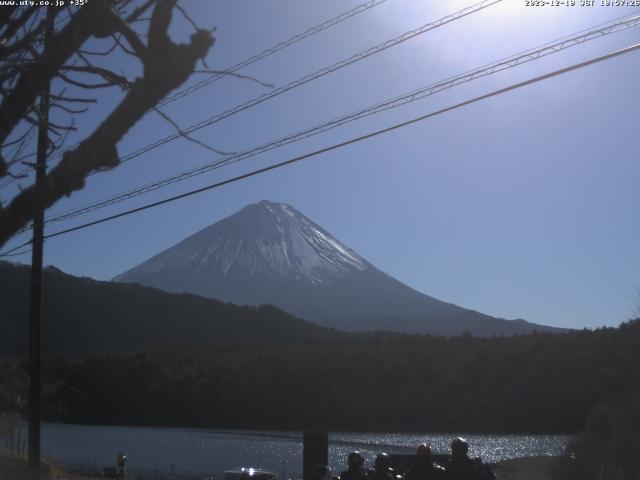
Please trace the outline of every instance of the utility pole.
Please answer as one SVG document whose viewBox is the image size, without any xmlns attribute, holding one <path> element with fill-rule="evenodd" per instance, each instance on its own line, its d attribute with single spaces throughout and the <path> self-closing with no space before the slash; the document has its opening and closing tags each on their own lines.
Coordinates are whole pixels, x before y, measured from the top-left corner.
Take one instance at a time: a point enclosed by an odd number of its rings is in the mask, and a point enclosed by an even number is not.
<svg viewBox="0 0 640 480">
<path fill-rule="evenodd" d="M 29 417 L 28 421 L 29 431 L 28 459 L 30 476 L 34 480 L 40 478 L 40 455 L 41 391 L 42 378 L 41 371 L 41 349 L 42 279 L 44 228 L 44 210 L 34 217 L 33 226 L 31 280 L 30 336 L 29 345 L 30 362 Z M 35 169 L 37 187 L 41 188 L 45 182 L 48 139 L 49 106 L 50 98 L 50 80 L 44 88 L 40 98 L 37 152 L 37 159 Z M 53 34 L 53 9 L 49 7 L 47 13 L 48 22 L 45 28 L 44 37 L 43 51 L 47 49 L 50 39 Z"/>
</svg>

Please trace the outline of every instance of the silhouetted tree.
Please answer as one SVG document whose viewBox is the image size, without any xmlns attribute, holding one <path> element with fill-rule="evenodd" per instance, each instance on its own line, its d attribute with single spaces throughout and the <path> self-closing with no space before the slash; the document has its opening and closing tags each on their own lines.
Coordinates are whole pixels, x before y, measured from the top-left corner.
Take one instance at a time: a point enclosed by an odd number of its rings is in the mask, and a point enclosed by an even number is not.
<svg viewBox="0 0 640 480">
<path fill-rule="evenodd" d="M 67 133 L 74 129 L 73 117 L 84 111 L 78 105 L 86 106 L 96 100 L 78 92 L 93 92 L 97 89 L 115 87 L 123 89 L 123 98 L 92 133 L 64 153 L 61 159 L 46 175 L 46 181 L 42 186 L 32 185 L 22 190 L 5 204 L 0 204 L 0 247 L 39 213 L 74 191 L 83 188 L 87 175 L 95 171 L 112 169 L 120 163 L 116 146 L 125 134 L 147 113 L 156 109 L 159 102 L 170 92 L 184 83 L 195 70 L 198 61 L 204 59 L 214 40 L 210 31 L 196 28 L 188 44 L 175 44 L 167 33 L 175 9 L 184 12 L 175 0 L 91 0 L 74 10 L 37 7 L 0 7 L 0 91 L 3 97 L 0 106 L 0 177 L 23 175 L 22 149 L 39 122 L 37 103 L 47 82 L 57 78 L 64 86 L 49 97 L 54 108 L 67 113 L 71 119 L 66 124 L 48 122 L 49 154 L 60 148 Z M 133 82 L 107 67 L 104 60 L 116 54 L 132 55 L 139 61 L 141 74 Z M 82 50 L 91 38 L 108 42 L 105 51 Z M 49 25 L 53 31 L 45 46 L 41 36 Z M 140 30 L 149 20 L 145 34 Z"/>
</svg>

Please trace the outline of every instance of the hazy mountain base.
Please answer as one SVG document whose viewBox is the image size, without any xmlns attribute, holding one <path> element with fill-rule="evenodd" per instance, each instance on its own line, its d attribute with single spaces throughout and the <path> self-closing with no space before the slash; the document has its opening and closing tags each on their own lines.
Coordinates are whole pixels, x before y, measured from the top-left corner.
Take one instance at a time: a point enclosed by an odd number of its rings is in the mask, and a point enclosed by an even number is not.
<svg viewBox="0 0 640 480">
<path fill-rule="evenodd" d="M 233 346 L 298 343 L 311 339 L 347 337 L 347 334 L 305 322 L 273 306 L 242 307 L 190 294 L 173 294 L 140 285 L 103 282 L 69 275 L 49 266 L 44 272 L 43 309 L 43 350 L 50 353 L 131 352 L 154 348 L 187 345 Z M 28 342 L 29 294 L 29 270 L 27 266 L 0 262 L 0 304 L 2 308 L 0 319 L 0 352 L 5 356 L 25 353 Z M 458 308 L 455 314 L 443 311 L 438 328 L 431 322 L 434 333 L 444 335 L 452 331 L 473 332 L 501 331 L 510 334 L 529 332 L 533 324 L 498 319 Z M 347 319 L 326 319 L 326 323 L 357 331 L 373 328 L 393 330 L 394 325 L 401 324 L 410 330 L 423 328 L 426 320 L 414 310 L 415 317 L 396 318 L 375 310 L 375 305 L 366 309 L 369 318 L 354 317 Z M 308 292 L 297 290 L 293 283 L 288 291 L 293 302 L 314 304 Z M 330 296 L 342 302 L 349 312 L 349 297 L 342 292 L 339 284 L 319 288 L 336 290 Z M 393 301 L 405 303 L 405 310 L 411 307 L 413 293 L 406 298 L 392 293 Z M 268 279 L 264 279 L 264 298 L 273 298 L 278 289 L 271 292 Z M 361 298 L 369 287 L 376 291 L 375 285 L 366 285 L 364 281 L 358 283 Z M 399 290 L 405 294 L 413 292 L 405 287 Z M 389 301 L 390 312 L 398 306 Z M 314 298 L 316 305 L 324 294 Z"/>
<path fill-rule="evenodd" d="M 153 288 L 105 282 L 71 276 L 53 268 L 46 268 L 44 272 L 43 307 L 43 350 L 48 353 L 132 352 L 153 348 L 186 345 L 206 345 L 225 346 L 277 344 L 303 342 L 311 338 L 327 338 L 337 335 L 332 331 L 298 319 L 272 306 L 242 307 L 188 294 L 168 294 Z M 30 269 L 26 266 L 0 262 L 0 356 L 24 355 L 28 346 L 29 292 Z"/>
<path fill-rule="evenodd" d="M 147 276 L 132 277 L 134 281 L 169 292 L 179 293 L 188 292 L 211 298 L 220 298 L 239 305 L 272 304 L 319 325 L 346 331 L 363 331 L 384 330 L 406 333 L 422 333 L 447 336 L 466 332 L 479 336 L 526 334 L 535 330 L 540 331 L 561 332 L 567 330 L 535 324 L 521 320 L 509 320 L 497 318 L 434 299 L 412 289 L 391 277 L 378 271 L 354 272 L 329 284 L 309 285 L 303 281 L 275 279 L 263 274 L 247 275 L 235 274 L 221 275 L 211 272 L 196 272 L 185 269 L 170 269 Z"/>
</svg>

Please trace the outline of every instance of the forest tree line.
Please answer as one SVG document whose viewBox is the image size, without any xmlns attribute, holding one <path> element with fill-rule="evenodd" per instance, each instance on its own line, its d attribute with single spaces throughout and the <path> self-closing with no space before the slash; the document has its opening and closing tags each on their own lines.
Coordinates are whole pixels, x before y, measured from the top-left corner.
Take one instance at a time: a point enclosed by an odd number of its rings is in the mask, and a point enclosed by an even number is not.
<svg viewBox="0 0 640 480">
<path fill-rule="evenodd" d="M 465 335 L 450 338 L 382 333 L 355 334 L 324 339 L 312 339 L 289 345 L 218 347 L 190 347 L 151 350 L 135 353 L 52 356 L 45 359 L 45 413 L 49 420 L 91 424 L 141 425 L 267 429 L 386 430 L 402 431 L 573 432 L 583 429 L 588 413 L 598 404 L 612 404 L 640 393 L 640 319 L 613 328 L 483 339 Z M 0 361 L 0 410 L 23 409 L 15 400 L 26 397 L 27 380 L 25 360 L 7 359 Z"/>
</svg>

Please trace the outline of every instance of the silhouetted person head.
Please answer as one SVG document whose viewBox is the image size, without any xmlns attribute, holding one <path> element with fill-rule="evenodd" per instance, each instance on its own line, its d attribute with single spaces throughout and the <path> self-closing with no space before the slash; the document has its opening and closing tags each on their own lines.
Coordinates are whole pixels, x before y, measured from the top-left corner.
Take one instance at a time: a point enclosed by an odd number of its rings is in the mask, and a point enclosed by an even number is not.
<svg viewBox="0 0 640 480">
<path fill-rule="evenodd" d="M 445 472 L 444 468 L 436 464 L 433 460 L 431 446 L 426 443 L 421 443 L 416 450 L 416 455 L 414 463 L 406 471 L 404 475 L 404 479 L 409 480 L 427 480 L 442 479 Z"/>
<path fill-rule="evenodd" d="M 374 467 L 377 472 L 388 472 L 390 467 L 390 458 L 388 454 L 384 453 L 381 453 L 377 455 L 374 463 Z"/>
<path fill-rule="evenodd" d="M 362 455 L 359 451 L 354 451 L 349 454 L 347 460 L 349 470 L 358 470 L 362 468 L 364 464 L 364 459 Z"/>
<path fill-rule="evenodd" d="M 423 466 L 427 465 L 431 463 L 432 455 L 432 451 L 431 446 L 425 443 L 421 443 L 416 450 L 416 461 L 415 466 Z"/>
<path fill-rule="evenodd" d="M 324 465 L 316 465 L 313 470 L 313 480 L 332 480 L 332 474 L 331 470 L 328 466 Z"/>
<path fill-rule="evenodd" d="M 469 448 L 468 443 L 464 438 L 458 437 L 452 441 L 451 446 L 452 460 L 464 459 L 468 457 L 467 456 Z"/>
<path fill-rule="evenodd" d="M 432 454 L 431 446 L 425 443 L 422 443 L 417 447 L 416 452 L 416 456 L 421 457 L 425 457 L 425 456 L 430 458 Z"/>
</svg>

